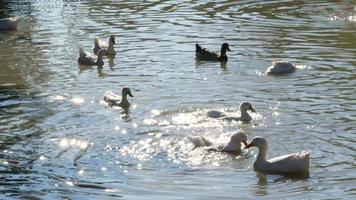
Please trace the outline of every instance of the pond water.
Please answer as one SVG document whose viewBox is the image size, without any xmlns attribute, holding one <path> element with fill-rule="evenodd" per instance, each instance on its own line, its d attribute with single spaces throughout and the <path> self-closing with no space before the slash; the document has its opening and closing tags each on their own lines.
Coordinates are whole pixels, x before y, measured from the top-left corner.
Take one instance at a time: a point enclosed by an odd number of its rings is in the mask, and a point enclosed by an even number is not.
<svg viewBox="0 0 356 200">
<path fill-rule="evenodd" d="M 2 17 L 20 15 L 18 31 L 0 34 L 0 199 L 7 199 L 132 199 L 234 199 L 238 197 L 253 199 L 260 197 L 301 199 L 354 198 L 356 194 L 356 158 L 355 154 L 356 128 L 356 1 L 295 1 L 291 0 L 269 1 L 143 1 L 49 1 L 10 2 L 1 4 L 0 13 Z M 310 177 L 306 179 L 295 179 L 278 176 L 261 176 L 252 170 L 257 148 L 246 151 L 240 156 L 206 151 L 201 148 L 194 149 L 185 137 L 193 135 L 205 136 L 218 143 L 224 143 L 233 132 L 244 131 L 249 137 L 264 136 L 269 142 L 269 157 L 305 150 L 311 151 L 310 164 Z M 95 36 L 107 39 L 111 33 L 116 35 L 117 56 L 111 62 L 106 58 L 102 69 L 95 67 L 79 67 L 76 60 L 80 46 L 91 52 Z M 220 110 L 234 116 L 239 115 L 239 103 L 248 100 L 257 112 L 251 124 L 220 121 L 206 117 L 207 110 Z M 223 41 L 230 44 L 229 60 L 225 66 L 214 62 L 195 62 L 195 42 L 218 51 Z M 107 89 L 119 94 L 124 86 L 130 87 L 134 96 L 128 113 L 106 106 L 101 100 Z M 264 76 L 264 72 L 273 60 L 286 60 L 304 66 L 291 75 L 279 77 Z"/>
</svg>

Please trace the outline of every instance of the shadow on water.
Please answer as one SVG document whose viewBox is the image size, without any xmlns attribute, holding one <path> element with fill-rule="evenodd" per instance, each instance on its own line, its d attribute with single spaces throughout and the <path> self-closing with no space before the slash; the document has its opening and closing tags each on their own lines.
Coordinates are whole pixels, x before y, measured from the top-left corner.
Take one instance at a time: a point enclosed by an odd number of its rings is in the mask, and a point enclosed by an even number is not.
<svg viewBox="0 0 356 200">
<path fill-rule="evenodd" d="M 32 24 L 26 24 L 31 17 L 31 8 L 29 2 L 13 1 L 0 1 L 0 18 L 15 16 L 20 16 L 21 20 L 21 26 L 17 31 L 0 33 L 0 53 L 1 57 L 0 72 L 0 173 L 1 175 L 0 180 L 1 194 L 13 193 L 14 196 L 37 199 L 33 194 L 26 195 L 26 192 L 20 192 L 22 187 L 26 187 L 36 183 L 36 176 L 31 174 L 36 174 L 33 170 L 34 161 L 39 160 L 41 154 L 38 149 L 38 140 L 41 139 L 46 131 L 40 124 L 48 117 L 54 114 L 52 109 L 47 100 L 45 95 L 40 92 L 43 85 L 49 78 L 49 74 L 40 61 L 45 59 L 42 54 L 36 53 L 36 51 L 41 51 L 41 48 L 32 43 L 31 36 L 31 30 Z"/>
</svg>

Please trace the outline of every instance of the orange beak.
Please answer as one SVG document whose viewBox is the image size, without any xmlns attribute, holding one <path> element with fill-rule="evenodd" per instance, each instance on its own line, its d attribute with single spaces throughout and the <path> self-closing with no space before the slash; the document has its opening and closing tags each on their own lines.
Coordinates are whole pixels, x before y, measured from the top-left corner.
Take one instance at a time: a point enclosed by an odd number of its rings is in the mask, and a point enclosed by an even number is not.
<svg viewBox="0 0 356 200">
<path fill-rule="evenodd" d="M 245 144 L 245 149 L 247 149 L 253 146 L 253 144 L 251 143 L 247 143 L 249 144 Z"/>
<path fill-rule="evenodd" d="M 246 147 L 248 145 L 247 142 L 248 141 L 243 141 L 243 143 L 245 146 Z"/>
</svg>

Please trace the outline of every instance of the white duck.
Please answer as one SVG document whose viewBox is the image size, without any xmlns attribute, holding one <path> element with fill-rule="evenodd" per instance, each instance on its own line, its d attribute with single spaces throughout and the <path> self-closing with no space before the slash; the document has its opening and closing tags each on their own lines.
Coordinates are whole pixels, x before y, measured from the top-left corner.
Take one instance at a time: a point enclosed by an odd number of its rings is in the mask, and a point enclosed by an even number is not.
<svg viewBox="0 0 356 200">
<path fill-rule="evenodd" d="M 18 21 L 19 18 L 17 17 L 11 17 L 9 18 L 4 18 L 0 19 L 0 30 L 15 30 L 17 29 Z"/>
<path fill-rule="evenodd" d="M 223 113 L 219 111 L 211 110 L 213 111 L 208 111 L 207 115 L 212 118 L 220 118 L 224 120 L 233 121 L 241 121 L 244 123 L 249 123 L 252 119 L 253 118 L 249 115 L 248 111 L 254 112 L 254 113 L 256 112 L 253 108 L 251 103 L 247 102 L 242 102 L 240 105 L 240 110 L 241 116 L 239 117 L 228 117 Z"/>
<path fill-rule="evenodd" d="M 125 86 L 122 90 L 122 97 L 119 96 L 110 91 L 105 92 L 103 99 L 104 101 L 108 103 L 109 106 L 118 106 L 124 108 L 126 108 L 130 107 L 130 103 L 127 98 L 127 94 L 128 95 L 132 97 L 134 96 L 131 93 L 130 88 L 126 87 Z"/>
<path fill-rule="evenodd" d="M 77 59 L 78 63 L 84 65 L 96 65 L 100 66 L 104 65 L 103 56 L 106 52 L 106 50 L 99 50 L 98 55 L 97 57 L 96 55 L 86 52 L 85 52 L 83 47 L 82 46 L 79 50 L 79 55 Z"/>
<path fill-rule="evenodd" d="M 116 52 L 114 48 L 114 44 L 116 44 L 115 40 L 115 36 L 114 35 L 110 35 L 109 39 L 109 43 L 105 42 L 101 40 L 97 37 L 95 38 L 93 51 L 96 56 L 97 54 L 100 49 L 104 49 L 107 50 L 106 55 L 114 57 L 116 54 Z"/>
<path fill-rule="evenodd" d="M 209 140 L 202 136 L 192 136 L 188 137 L 188 140 L 193 143 L 194 147 L 194 148 L 207 146 L 205 147 L 209 147 L 205 149 L 212 151 L 227 152 L 239 154 L 241 153 L 241 143 L 245 144 L 246 147 L 247 143 L 247 136 L 243 132 L 239 132 L 232 135 L 228 143 L 223 145 L 214 146 L 212 142 L 209 141 Z"/>
<path fill-rule="evenodd" d="M 268 75 L 283 75 L 288 74 L 294 72 L 297 68 L 296 69 L 296 65 L 293 64 L 288 62 L 278 61 L 274 61 L 271 66 L 267 69 L 265 73 Z"/>
<path fill-rule="evenodd" d="M 310 152 L 302 151 L 302 152 L 285 155 L 277 157 L 267 160 L 267 153 L 268 145 L 266 140 L 262 137 L 257 136 L 253 138 L 251 142 L 246 145 L 245 148 L 249 148 L 253 146 L 258 147 L 259 151 L 256 161 L 254 163 L 254 170 L 269 174 L 293 175 L 298 175 L 309 176 L 309 156 Z"/>
</svg>

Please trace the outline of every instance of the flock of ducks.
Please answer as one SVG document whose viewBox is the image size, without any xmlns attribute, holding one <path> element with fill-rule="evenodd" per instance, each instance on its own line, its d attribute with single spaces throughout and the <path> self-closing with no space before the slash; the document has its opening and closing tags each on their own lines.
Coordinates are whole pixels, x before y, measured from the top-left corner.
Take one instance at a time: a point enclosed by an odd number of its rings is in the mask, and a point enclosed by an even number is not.
<svg viewBox="0 0 356 200">
<path fill-rule="evenodd" d="M 266 139 L 262 137 L 258 136 L 254 137 L 251 141 L 247 141 L 247 136 L 244 132 L 239 132 L 232 135 L 228 143 L 220 145 L 215 144 L 208 139 L 202 136 L 188 136 L 187 138 L 194 146 L 194 148 L 203 147 L 209 151 L 214 151 L 232 153 L 238 155 L 242 154 L 242 144 L 244 144 L 244 148 L 247 149 L 251 147 L 256 147 L 259 151 L 256 159 L 253 165 L 255 171 L 262 172 L 266 174 L 274 174 L 297 177 L 309 177 L 309 158 L 310 152 L 304 151 L 276 157 L 269 159 L 267 157 L 268 144 Z"/>
<path fill-rule="evenodd" d="M 102 66 L 104 65 L 103 56 L 107 56 L 111 58 L 115 57 L 116 51 L 114 47 L 115 41 L 115 35 L 110 35 L 108 43 L 99 39 L 98 37 L 95 38 L 94 43 L 93 53 L 85 52 L 83 46 L 79 50 L 79 55 L 77 60 L 79 64 L 84 65 L 95 65 Z M 208 61 L 227 62 L 228 60 L 227 51 L 231 51 L 228 43 L 222 43 L 220 54 L 216 52 L 203 47 L 197 43 L 195 44 L 196 48 L 195 55 L 197 60 L 204 61 Z M 267 68 L 265 74 L 270 75 L 283 75 L 288 74 L 293 72 L 297 69 L 296 65 L 288 62 L 280 61 L 274 61 L 271 66 Z"/>
<path fill-rule="evenodd" d="M 93 53 L 87 52 L 85 52 L 83 47 L 82 46 L 79 50 L 79 55 L 77 59 L 78 63 L 82 65 L 93 65 L 102 66 L 104 65 L 103 56 L 107 56 L 111 58 L 115 58 L 116 52 L 114 47 L 115 41 L 115 37 L 114 35 L 110 35 L 108 43 L 99 39 L 98 37 L 95 38 L 94 43 Z"/>
<path fill-rule="evenodd" d="M 211 151 L 227 152 L 231 153 L 240 154 L 242 153 L 242 143 L 245 149 L 256 147 L 259 151 L 256 159 L 253 165 L 254 170 L 270 174 L 292 175 L 296 175 L 296 174 L 309 176 L 309 156 L 310 152 L 302 152 L 285 155 L 277 157 L 271 159 L 267 159 L 267 155 L 268 145 L 267 140 L 259 136 L 255 137 L 250 141 L 248 142 L 246 133 L 239 132 L 232 135 L 228 143 L 223 145 L 217 145 L 202 136 L 193 136 L 187 137 L 190 142 L 192 142 L 195 148 L 200 147 L 205 147 L 206 150 Z M 108 42 L 105 42 L 95 37 L 94 44 L 93 53 L 85 52 L 83 46 L 79 50 L 79 55 L 77 59 L 78 63 L 82 65 L 96 65 L 100 66 L 104 65 L 103 56 L 115 57 L 116 53 L 114 46 L 115 44 L 115 35 L 110 35 Z M 231 51 L 228 43 L 222 43 L 220 54 L 205 48 L 196 43 L 196 60 L 209 61 L 228 62 L 227 51 Z M 238 117 L 230 117 L 223 113 L 218 111 L 211 111 L 207 112 L 207 116 L 213 118 L 230 121 L 240 121 L 244 123 L 248 123 L 251 122 L 252 118 L 247 111 L 256 112 L 250 102 L 242 102 L 240 105 L 240 111 L 241 115 Z M 127 96 L 133 97 L 130 88 L 124 87 L 122 90 L 122 96 L 117 95 L 110 91 L 105 92 L 103 99 L 110 106 L 116 106 L 124 108 L 130 108 L 130 103 Z M 295 65 L 288 62 L 276 61 L 264 72 L 268 75 L 282 75 L 292 73 L 297 69 Z M 18 17 L 0 19 L 0 30 L 17 30 Z"/>
<path fill-rule="evenodd" d="M 237 133 L 232 135 L 228 143 L 223 145 L 216 145 L 208 139 L 202 136 L 190 136 L 186 138 L 194 145 L 194 148 L 203 147 L 208 151 L 229 152 L 227 153 L 242 154 L 242 144 L 244 144 L 244 148 L 257 147 L 259 150 L 257 157 L 254 163 L 254 170 L 269 174 L 294 175 L 298 175 L 309 176 L 309 152 L 302 151 L 304 152 L 290 154 L 277 157 L 271 159 L 267 159 L 267 153 L 268 145 L 267 140 L 260 136 L 254 137 L 249 143 L 246 134 L 242 132 Z M 110 35 L 108 43 L 103 41 L 96 37 L 94 43 L 93 53 L 84 52 L 83 48 L 79 49 L 78 63 L 82 65 L 96 65 L 101 66 L 104 64 L 103 60 L 103 56 L 107 56 L 112 58 L 117 54 L 114 47 L 115 41 L 115 35 Z M 242 102 L 240 105 L 240 117 L 229 116 L 219 111 L 212 110 L 207 112 L 207 116 L 216 119 L 230 121 L 240 121 L 243 123 L 250 123 L 252 119 L 249 112 L 256 112 L 250 102 Z M 205 48 L 196 43 L 196 60 L 207 61 L 227 62 L 228 60 L 227 51 L 231 51 L 228 43 L 222 43 L 220 54 Z M 133 97 L 130 88 L 124 87 L 122 90 L 122 96 L 117 95 L 110 91 L 105 92 L 103 99 L 109 106 L 117 106 L 126 109 L 130 107 L 130 103 L 128 100 L 128 96 Z M 278 75 L 287 74 L 295 71 L 296 67 L 294 64 L 280 61 L 276 61 L 266 70 L 266 74 L 271 75 Z"/>
</svg>

